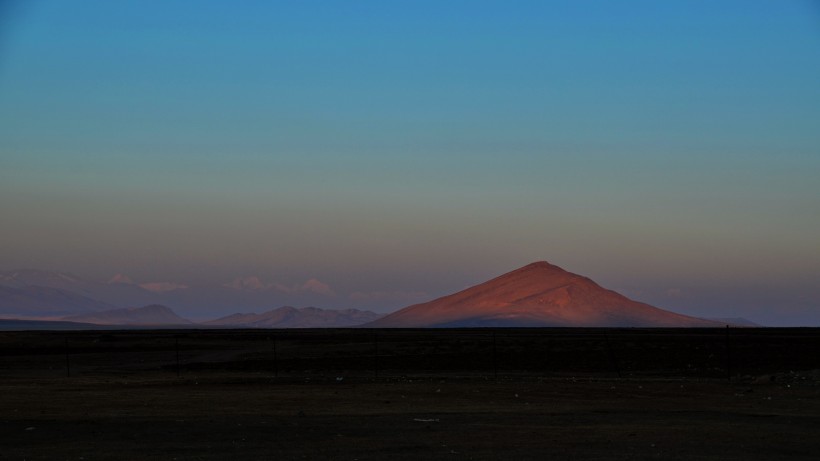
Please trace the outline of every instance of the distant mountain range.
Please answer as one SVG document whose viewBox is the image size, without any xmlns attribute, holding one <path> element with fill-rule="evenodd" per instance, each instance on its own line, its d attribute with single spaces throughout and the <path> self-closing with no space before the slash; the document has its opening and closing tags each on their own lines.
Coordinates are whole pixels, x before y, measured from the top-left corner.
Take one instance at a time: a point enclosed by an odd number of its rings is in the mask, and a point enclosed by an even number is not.
<svg viewBox="0 0 820 461">
<path fill-rule="evenodd" d="M 12 293 L 0 294 L 0 314 L 12 314 L 32 317 L 56 314 L 78 314 L 110 309 L 143 306 L 154 304 L 172 306 L 183 316 L 198 318 L 214 318 L 237 308 L 259 311 L 267 310 L 274 306 L 291 305 L 321 305 L 333 300 L 334 293 L 331 288 L 314 278 L 300 284 L 291 285 L 261 281 L 258 277 L 248 277 L 227 282 L 203 282 L 186 284 L 170 281 L 135 282 L 125 275 L 118 274 L 106 281 L 89 280 L 70 273 L 25 269 L 0 272 L 0 287 L 23 289 L 42 286 L 89 299 L 76 298 L 73 302 L 62 301 L 55 296 L 35 302 L 3 302 L 12 299 Z M 21 298 L 21 293 L 14 293 L 14 300 Z"/>
<path fill-rule="evenodd" d="M 745 318 L 739 317 L 733 317 L 729 318 L 709 318 L 708 320 L 719 322 L 723 324 L 732 326 L 737 327 L 761 327 L 762 325 L 751 321 Z"/>
<path fill-rule="evenodd" d="M 720 322 L 685 316 L 631 300 L 613 291 L 605 289 L 586 277 L 571 273 L 541 260 L 462 291 L 427 302 L 410 306 L 365 325 L 367 327 L 559 327 L 715 327 L 725 325 Z"/>
<path fill-rule="evenodd" d="M 102 327 L 136 327 L 227 328 L 340 328 L 357 326 L 379 318 L 380 314 L 369 311 L 353 309 L 336 310 L 311 307 L 299 308 L 284 306 L 261 314 L 249 313 L 239 313 L 206 322 L 196 323 L 179 316 L 170 308 L 158 304 L 135 308 L 125 308 L 59 317 L 34 319 L 4 318 L 0 315 L 0 330 L 41 329 L 94 329 Z"/>
<path fill-rule="evenodd" d="M 66 321 L 95 324 L 98 325 L 139 325 L 143 326 L 158 325 L 171 325 L 190 326 L 194 324 L 191 321 L 178 316 L 173 310 L 165 306 L 159 305 L 150 305 L 137 308 L 128 308 L 116 309 L 93 313 L 74 315 L 65 317 L 61 319 Z"/>
<path fill-rule="evenodd" d="M 737 326 L 757 326 L 745 319 L 703 319 L 682 315 L 631 300 L 620 294 L 603 288 L 588 278 L 564 270 L 541 260 L 462 291 L 427 302 L 410 306 L 385 316 L 370 311 L 354 309 L 336 310 L 311 307 L 298 308 L 286 306 L 260 313 L 239 313 L 195 324 L 165 305 L 177 305 L 167 300 L 183 299 L 189 311 L 200 313 L 195 301 L 204 295 L 224 296 L 223 304 L 253 308 L 262 298 L 243 298 L 249 293 L 253 296 L 275 288 L 254 280 L 212 287 L 195 293 L 189 286 L 168 282 L 157 282 L 138 285 L 120 274 L 108 282 L 92 282 L 70 274 L 31 270 L 0 272 L 0 318 L 24 320 L 43 320 L 73 322 L 83 324 L 133 326 L 163 325 L 217 327 L 264 328 L 309 328 L 362 326 L 375 328 L 480 327 L 713 327 L 729 324 Z M 294 290 L 313 289 L 326 292 L 327 286 L 313 280 Z"/>
<path fill-rule="evenodd" d="M 163 304 L 178 300 L 189 306 L 197 306 L 197 300 L 203 297 L 215 297 L 226 305 L 258 306 L 265 298 L 265 293 L 256 286 L 246 289 L 229 284 L 201 287 L 195 294 L 188 286 L 166 282 L 135 284 L 127 277 L 118 274 L 108 282 L 89 281 L 73 274 L 28 269 L 0 272 L 0 318 L 26 320 L 28 326 L 58 326 L 71 328 L 80 325 L 158 326 L 165 325 L 189 326 L 199 325 L 184 318 Z M 380 315 L 370 311 L 354 309 L 334 310 L 311 307 L 297 308 L 285 306 L 258 314 L 234 314 L 201 324 L 209 327 L 286 328 L 345 327 L 358 325 L 377 319 Z M 14 328 L 21 328 L 24 323 L 16 322 Z M 50 321 L 50 324 L 38 324 L 37 321 Z"/>
<path fill-rule="evenodd" d="M 90 281 L 71 274 L 27 269 L 0 272 L 0 315 L 27 317 L 62 316 L 84 314 L 103 311 L 123 307 L 153 304 L 157 302 L 157 297 L 152 293 L 138 286 L 117 283 L 113 284 Z"/>
<path fill-rule="evenodd" d="M 43 330 L 53 331 L 60 330 L 84 330 L 107 329 L 112 329 L 116 327 L 98 325 L 64 321 L 36 320 L 28 320 L 0 318 L 0 331 L 20 331 Z"/>
<path fill-rule="evenodd" d="M 63 316 L 72 314 L 93 312 L 111 309 L 115 306 L 66 290 L 42 286 L 24 286 L 18 287 L 0 286 L 0 315 L 10 317 L 46 317 Z"/>
<path fill-rule="evenodd" d="M 382 316 L 373 312 L 354 309 L 334 310 L 311 307 L 297 308 L 285 306 L 260 314 L 245 314 L 239 313 L 202 323 L 211 326 L 225 326 L 259 328 L 309 328 L 358 326 L 375 320 Z"/>
</svg>

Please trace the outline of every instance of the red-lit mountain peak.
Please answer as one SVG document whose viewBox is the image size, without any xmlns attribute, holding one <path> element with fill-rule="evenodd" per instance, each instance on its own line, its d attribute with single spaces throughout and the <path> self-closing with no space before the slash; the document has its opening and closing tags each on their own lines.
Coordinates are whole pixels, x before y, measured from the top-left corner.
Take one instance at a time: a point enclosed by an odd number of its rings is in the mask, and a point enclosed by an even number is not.
<svg viewBox="0 0 820 461">
<path fill-rule="evenodd" d="M 675 327 L 720 326 L 718 323 L 674 313 L 631 300 L 613 291 L 603 288 L 588 278 L 569 272 L 544 260 L 527 265 L 465 290 L 424 303 L 407 307 L 367 325 L 374 327 L 439 327 L 496 326 L 578 326 L 625 327 L 632 326 L 655 327 Z"/>
</svg>

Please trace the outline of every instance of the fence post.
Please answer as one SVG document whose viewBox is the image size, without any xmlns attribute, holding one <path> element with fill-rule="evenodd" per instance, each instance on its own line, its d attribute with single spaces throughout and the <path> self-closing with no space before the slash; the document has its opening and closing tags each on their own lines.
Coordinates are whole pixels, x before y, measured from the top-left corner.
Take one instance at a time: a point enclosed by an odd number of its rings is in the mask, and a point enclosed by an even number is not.
<svg viewBox="0 0 820 461">
<path fill-rule="evenodd" d="M 69 344 L 68 337 L 64 337 L 65 351 L 65 363 L 66 377 L 70 377 L 70 363 L 69 348 Z"/>
</svg>

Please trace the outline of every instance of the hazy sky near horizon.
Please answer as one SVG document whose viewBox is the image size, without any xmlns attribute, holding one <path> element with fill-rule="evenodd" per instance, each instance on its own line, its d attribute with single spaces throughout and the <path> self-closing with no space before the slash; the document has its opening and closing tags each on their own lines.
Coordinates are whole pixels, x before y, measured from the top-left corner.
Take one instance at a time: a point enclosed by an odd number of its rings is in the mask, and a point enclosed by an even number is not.
<svg viewBox="0 0 820 461">
<path fill-rule="evenodd" d="M 0 269 L 31 267 L 106 277 L 118 272 L 143 281 L 227 280 L 254 275 L 290 283 L 319 279 L 340 295 L 326 307 L 356 304 L 344 293 L 383 292 L 384 309 L 401 307 L 401 293 L 443 294 L 542 258 L 640 299 L 702 315 L 711 311 L 820 324 L 820 5 L 811 1 L 303 1 L 297 2 L 41 1 L 0 3 Z"/>
</svg>

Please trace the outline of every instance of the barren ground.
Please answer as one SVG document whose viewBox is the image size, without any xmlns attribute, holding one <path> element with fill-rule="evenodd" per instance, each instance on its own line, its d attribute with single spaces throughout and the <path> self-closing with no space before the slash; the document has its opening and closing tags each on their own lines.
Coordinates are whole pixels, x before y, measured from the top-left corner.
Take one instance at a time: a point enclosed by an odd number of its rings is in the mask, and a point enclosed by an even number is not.
<svg viewBox="0 0 820 461">
<path fill-rule="evenodd" d="M 341 376 L 273 376 L 268 372 L 193 367 L 184 369 L 181 377 L 163 367 L 138 373 L 90 372 L 67 378 L 8 367 L 0 378 L 0 460 L 184 459 L 188 460 L 305 459 L 375 460 L 396 459 L 484 459 L 533 460 L 552 459 L 815 460 L 820 452 L 820 376 L 817 371 L 782 372 L 759 376 L 715 377 L 614 376 L 612 372 L 543 376 L 504 374 L 498 378 L 439 371 L 436 376 Z M 6 355 L 5 365 L 17 360 Z"/>
</svg>

